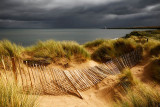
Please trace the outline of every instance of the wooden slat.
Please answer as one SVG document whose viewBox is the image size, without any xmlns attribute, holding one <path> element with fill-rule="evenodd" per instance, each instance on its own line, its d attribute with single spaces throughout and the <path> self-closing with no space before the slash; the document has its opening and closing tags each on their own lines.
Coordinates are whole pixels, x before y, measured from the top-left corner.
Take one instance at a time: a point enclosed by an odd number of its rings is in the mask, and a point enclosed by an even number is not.
<svg viewBox="0 0 160 107">
<path fill-rule="evenodd" d="M 92 81 L 93 84 L 96 84 L 98 80 L 94 77 L 92 77 L 94 76 L 90 74 L 88 70 L 89 69 L 83 69 L 88 78 Z"/>
<path fill-rule="evenodd" d="M 93 85 L 91 81 L 90 83 L 90 81 L 87 77 L 82 71 L 83 70 L 77 70 L 80 74 L 81 77 L 86 84 L 87 87 L 85 88 L 91 87 Z"/>
<path fill-rule="evenodd" d="M 64 73 L 67 78 L 70 82 L 76 91 L 76 94 L 82 99 L 83 99 L 82 95 L 80 93 L 77 89 L 72 82 L 72 80 L 70 80 L 71 78 L 70 79 L 71 75 L 66 71 L 64 71 Z"/>
</svg>

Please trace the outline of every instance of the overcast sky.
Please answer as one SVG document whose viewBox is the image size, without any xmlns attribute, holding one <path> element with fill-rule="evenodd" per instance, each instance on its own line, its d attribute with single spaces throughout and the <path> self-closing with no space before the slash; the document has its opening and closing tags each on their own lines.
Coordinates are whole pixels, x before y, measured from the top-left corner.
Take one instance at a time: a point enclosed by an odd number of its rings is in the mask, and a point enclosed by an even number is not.
<svg viewBox="0 0 160 107">
<path fill-rule="evenodd" d="M 142 26 L 159 26 L 160 24 L 160 0 L 0 0 L 0 28 L 101 28 L 105 26 L 110 27 L 121 27 Z"/>
</svg>

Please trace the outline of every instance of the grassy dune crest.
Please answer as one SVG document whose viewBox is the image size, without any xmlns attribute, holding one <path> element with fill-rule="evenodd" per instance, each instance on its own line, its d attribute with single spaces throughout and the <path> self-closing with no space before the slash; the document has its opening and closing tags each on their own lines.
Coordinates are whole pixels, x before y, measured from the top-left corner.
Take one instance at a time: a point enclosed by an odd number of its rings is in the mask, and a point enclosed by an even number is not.
<svg viewBox="0 0 160 107">
<path fill-rule="evenodd" d="M 72 41 L 68 41 L 58 42 L 53 40 L 49 40 L 44 42 L 40 41 L 37 44 L 27 48 L 25 51 L 27 54 L 33 57 L 40 58 L 51 58 L 53 59 L 57 57 L 57 58 L 61 58 L 64 57 L 70 59 L 71 56 L 80 56 L 86 58 L 86 59 L 89 58 L 89 55 L 87 51 L 81 46 L 77 43 Z"/>
<path fill-rule="evenodd" d="M 146 31 L 134 31 L 129 34 L 128 34 L 124 37 L 129 38 L 132 36 L 142 37 L 146 37 L 158 40 L 160 40 L 160 30 L 148 30 Z"/>
<path fill-rule="evenodd" d="M 90 42 L 85 43 L 84 46 L 86 48 L 92 48 L 97 47 L 104 43 L 108 41 L 109 40 L 102 39 L 98 39 Z"/>
<path fill-rule="evenodd" d="M 138 44 L 134 41 L 130 39 L 126 39 L 120 38 L 122 39 L 115 40 L 111 40 L 107 42 L 102 44 L 92 53 L 91 58 L 96 61 L 99 62 L 105 62 L 111 59 L 111 58 L 118 57 L 126 53 L 128 53 L 134 50 L 138 47 Z"/>
<path fill-rule="evenodd" d="M 94 51 L 91 56 L 92 59 L 98 62 L 105 62 L 109 60 L 114 57 L 115 57 L 115 53 L 114 55 L 115 51 L 113 47 L 112 42 L 111 44 L 105 43 L 100 46 L 99 47 L 99 48 Z"/>
<path fill-rule="evenodd" d="M 1 41 L 0 42 L 0 56 L 4 55 L 2 56 L 16 57 L 20 57 L 21 56 L 21 52 L 22 52 L 24 48 L 21 46 L 17 45 L 14 43 L 12 43 L 8 40 L 3 40 Z"/>
</svg>

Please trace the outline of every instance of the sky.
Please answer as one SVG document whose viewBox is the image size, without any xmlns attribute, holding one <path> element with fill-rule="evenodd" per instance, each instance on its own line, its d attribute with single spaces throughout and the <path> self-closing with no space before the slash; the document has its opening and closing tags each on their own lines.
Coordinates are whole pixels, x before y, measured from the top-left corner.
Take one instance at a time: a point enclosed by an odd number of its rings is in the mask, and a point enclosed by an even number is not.
<svg viewBox="0 0 160 107">
<path fill-rule="evenodd" d="M 144 26 L 160 26 L 160 0 L 0 0 L 0 28 L 103 28 L 104 26 L 109 27 L 121 27 Z"/>
</svg>

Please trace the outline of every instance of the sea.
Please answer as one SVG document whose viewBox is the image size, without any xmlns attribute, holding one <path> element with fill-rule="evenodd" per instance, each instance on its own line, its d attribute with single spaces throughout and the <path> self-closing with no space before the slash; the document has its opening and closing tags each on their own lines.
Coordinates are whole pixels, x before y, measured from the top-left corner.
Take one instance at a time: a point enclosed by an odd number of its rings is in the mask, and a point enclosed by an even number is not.
<svg viewBox="0 0 160 107">
<path fill-rule="evenodd" d="M 63 41 L 75 41 L 79 43 L 79 44 L 83 44 L 89 41 L 90 41 L 102 38 L 107 39 L 113 39 L 122 37 L 131 32 L 136 30 L 137 31 L 142 31 L 145 29 L 0 29 L 0 40 L 6 39 L 19 45 L 25 46 L 29 46 L 32 45 L 41 40 L 42 41 L 50 40 Z"/>
</svg>

